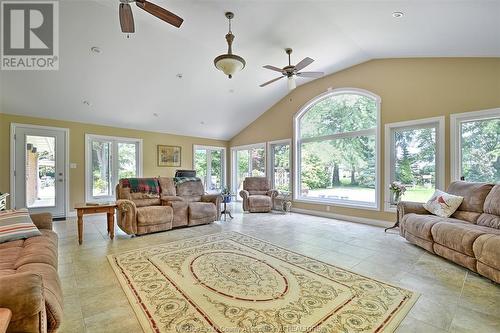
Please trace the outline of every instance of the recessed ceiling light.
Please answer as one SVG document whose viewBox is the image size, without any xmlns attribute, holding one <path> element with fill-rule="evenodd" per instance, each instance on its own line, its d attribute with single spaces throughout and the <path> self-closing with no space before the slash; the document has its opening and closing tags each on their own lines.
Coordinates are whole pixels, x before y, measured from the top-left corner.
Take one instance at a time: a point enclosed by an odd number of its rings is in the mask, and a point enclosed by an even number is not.
<svg viewBox="0 0 500 333">
<path fill-rule="evenodd" d="M 176 76 L 177 78 L 182 79 L 183 78 L 183 74 L 182 73 L 178 73 Z"/>
<path fill-rule="evenodd" d="M 229 93 L 233 93 L 236 91 L 233 89 L 229 89 Z"/>
<path fill-rule="evenodd" d="M 206 123 L 203 121 L 201 121 L 200 124 L 203 125 Z"/>
<path fill-rule="evenodd" d="M 100 54 L 102 53 L 102 49 L 98 47 L 94 46 L 92 48 L 91 46 L 91 50 L 90 48 L 91 52 L 92 52 L 96 54 Z"/>
<path fill-rule="evenodd" d="M 91 105 L 91 103 L 87 100 L 83 100 L 82 103 L 87 106 L 90 107 Z"/>
<path fill-rule="evenodd" d="M 392 13 L 392 16 L 395 18 L 402 18 L 404 15 L 404 13 L 400 11 L 396 11 Z"/>
<path fill-rule="evenodd" d="M 159 117 L 159 114 L 157 113 L 153 113 L 154 118 L 155 117 Z"/>
</svg>

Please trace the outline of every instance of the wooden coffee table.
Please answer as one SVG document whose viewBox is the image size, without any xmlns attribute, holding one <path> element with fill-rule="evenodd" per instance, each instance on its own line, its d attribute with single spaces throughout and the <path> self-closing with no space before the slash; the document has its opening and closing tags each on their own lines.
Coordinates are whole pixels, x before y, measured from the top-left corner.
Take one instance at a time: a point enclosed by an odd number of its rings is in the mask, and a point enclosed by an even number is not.
<svg viewBox="0 0 500 333">
<path fill-rule="evenodd" d="M 111 240 L 114 238 L 114 218 L 115 210 L 117 206 L 115 203 L 111 203 L 96 205 L 91 205 L 83 203 L 84 204 L 76 204 L 75 208 L 77 211 L 78 235 L 78 241 L 81 246 L 83 239 L 83 216 L 89 214 L 107 213 L 107 230 Z"/>
<path fill-rule="evenodd" d="M 10 310 L 11 309 L 4 308 L 0 308 L 0 333 L 4 333 L 6 332 L 11 319 L 12 314 Z"/>
</svg>

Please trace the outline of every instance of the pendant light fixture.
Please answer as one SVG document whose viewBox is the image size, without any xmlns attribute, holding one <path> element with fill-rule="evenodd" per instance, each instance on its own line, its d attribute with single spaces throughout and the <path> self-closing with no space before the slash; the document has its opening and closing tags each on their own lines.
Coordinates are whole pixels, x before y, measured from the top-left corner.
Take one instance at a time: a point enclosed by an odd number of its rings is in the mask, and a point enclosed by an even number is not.
<svg viewBox="0 0 500 333">
<path fill-rule="evenodd" d="M 240 71 L 244 68 L 246 63 L 244 59 L 241 57 L 232 53 L 232 44 L 235 37 L 232 33 L 231 28 L 231 21 L 234 17 L 234 14 L 231 12 L 226 12 L 225 15 L 229 22 L 229 31 L 226 35 L 226 40 L 228 44 L 228 52 L 215 58 L 214 61 L 215 67 L 220 70 L 231 79 L 236 72 Z"/>
</svg>

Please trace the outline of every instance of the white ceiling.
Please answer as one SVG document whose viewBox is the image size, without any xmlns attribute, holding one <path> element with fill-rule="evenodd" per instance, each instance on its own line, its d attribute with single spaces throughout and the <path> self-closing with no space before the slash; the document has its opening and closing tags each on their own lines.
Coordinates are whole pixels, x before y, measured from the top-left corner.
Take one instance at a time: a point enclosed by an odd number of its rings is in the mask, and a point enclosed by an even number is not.
<svg viewBox="0 0 500 333">
<path fill-rule="evenodd" d="M 184 18 L 185 22 L 179 30 L 133 6 L 137 32 L 128 39 L 120 31 L 118 17 L 118 0 L 60 0 L 60 71 L 35 71 L 0 72 L 1 112 L 68 120 L 220 139 L 230 139 L 288 93 L 284 80 L 263 88 L 258 85 L 278 75 L 261 67 L 267 64 L 283 67 L 286 63 L 285 47 L 295 48 L 291 60 L 296 63 L 307 55 L 316 60 L 307 70 L 331 73 L 373 58 L 401 57 L 500 56 L 500 1 L 415 0 L 411 1 L 335 1 L 251 0 L 214 1 L 206 0 L 157 0 L 153 1 Z M 230 80 L 214 68 L 213 58 L 226 51 L 227 21 L 223 13 L 228 10 L 236 12 L 232 30 L 235 35 L 234 52 L 247 60 L 247 67 Z M 397 21 L 390 15 L 394 11 L 403 11 L 406 15 Z M 99 46 L 104 52 L 98 55 L 89 51 L 92 46 Z M 298 78 L 299 85 L 309 80 Z M 85 106 L 83 100 L 88 100 L 92 106 Z M 175 76 L 179 73 L 184 74 L 181 80 Z"/>
</svg>

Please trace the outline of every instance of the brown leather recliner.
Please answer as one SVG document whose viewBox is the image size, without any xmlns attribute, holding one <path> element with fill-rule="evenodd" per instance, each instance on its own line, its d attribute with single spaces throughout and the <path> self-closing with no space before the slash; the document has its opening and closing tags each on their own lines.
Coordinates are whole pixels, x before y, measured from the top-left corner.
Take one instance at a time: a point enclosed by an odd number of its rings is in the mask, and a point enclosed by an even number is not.
<svg viewBox="0 0 500 333">
<path fill-rule="evenodd" d="M 278 190 L 271 189 L 271 185 L 269 180 L 265 177 L 246 177 L 243 183 L 243 190 L 241 190 L 239 194 L 243 199 L 243 210 L 251 212 L 268 212 L 272 210 L 273 206 L 274 199 L 278 194 Z"/>
</svg>

